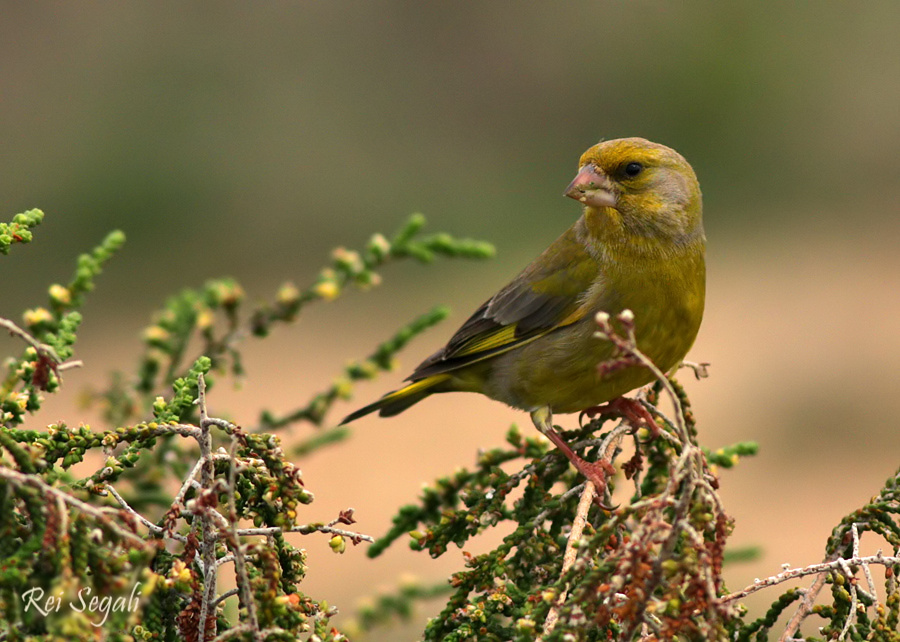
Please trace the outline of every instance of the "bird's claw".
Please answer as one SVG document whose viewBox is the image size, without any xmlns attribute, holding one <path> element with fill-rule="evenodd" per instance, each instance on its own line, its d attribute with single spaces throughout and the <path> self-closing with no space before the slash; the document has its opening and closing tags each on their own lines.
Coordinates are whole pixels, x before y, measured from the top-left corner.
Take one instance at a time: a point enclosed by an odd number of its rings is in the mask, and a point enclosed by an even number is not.
<svg viewBox="0 0 900 642">
<path fill-rule="evenodd" d="M 651 440 L 659 436 L 661 430 L 645 407 L 637 400 L 625 397 L 620 397 L 604 404 L 586 409 L 581 414 L 590 417 L 616 415 L 620 416 L 630 424 L 634 432 L 645 426 L 651 433 Z"/>
<path fill-rule="evenodd" d="M 572 461 L 581 474 L 594 485 L 595 491 L 593 502 L 600 508 L 606 511 L 611 512 L 617 509 L 618 505 L 610 506 L 605 504 L 601 499 L 607 488 L 607 480 L 609 476 L 615 473 L 615 468 L 609 463 L 605 461 L 590 462 L 580 458 L 576 461 Z"/>
</svg>

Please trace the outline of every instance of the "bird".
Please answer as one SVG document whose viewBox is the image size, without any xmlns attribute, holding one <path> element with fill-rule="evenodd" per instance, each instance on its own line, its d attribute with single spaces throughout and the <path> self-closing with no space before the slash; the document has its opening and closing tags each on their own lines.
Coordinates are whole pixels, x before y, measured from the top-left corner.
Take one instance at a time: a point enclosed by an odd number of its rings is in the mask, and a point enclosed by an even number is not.
<svg viewBox="0 0 900 642">
<path fill-rule="evenodd" d="M 701 190 L 695 172 L 683 156 L 667 146 L 636 137 L 600 141 L 585 151 L 579 159 L 577 174 L 563 194 L 581 203 L 582 211 L 576 222 L 504 287 L 483 303 L 441 348 L 422 362 L 406 380 L 410 383 L 345 417 L 342 426 L 377 410 L 382 417 L 394 416 L 434 393 L 475 392 L 529 413 L 533 422 L 598 490 L 604 488 L 610 465 L 583 460 L 553 428 L 553 414 L 603 410 L 624 415 L 634 424 L 652 419 L 642 405 L 624 395 L 655 380 L 652 371 L 636 363 L 614 368 L 597 367 L 617 357 L 617 348 L 609 339 L 597 338 L 596 314 L 618 317 L 626 310 L 631 310 L 636 347 L 664 373 L 680 364 L 696 339 L 704 312 L 706 272 Z"/>
</svg>

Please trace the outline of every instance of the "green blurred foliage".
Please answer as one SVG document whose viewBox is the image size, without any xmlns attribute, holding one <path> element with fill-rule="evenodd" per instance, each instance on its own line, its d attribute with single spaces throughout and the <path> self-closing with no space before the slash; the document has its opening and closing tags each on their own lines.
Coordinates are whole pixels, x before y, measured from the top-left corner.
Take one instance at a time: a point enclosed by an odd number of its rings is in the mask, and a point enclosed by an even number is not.
<svg viewBox="0 0 900 642">
<path fill-rule="evenodd" d="M 411 211 L 424 211 L 437 227 L 497 240 L 502 260 L 515 266 L 539 251 L 578 214 L 561 196 L 581 151 L 602 137 L 641 135 L 677 147 L 696 166 L 706 193 L 708 226 L 720 240 L 733 231 L 790 221 L 846 233 L 843 208 L 855 207 L 855 223 L 876 226 L 895 213 L 898 198 L 900 66 L 900 4 L 890 0 L 861 3 L 651 2 L 610 3 L 582 0 L 561 5 L 545 3 L 292 2 L 8 4 L 0 25 L 0 121 L 5 132 L 0 181 L 8 212 L 40 205 L 53 216 L 47 239 L 84 244 L 113 226 L 122 228 L 133 241 L 126 275 L 152 267 L 152 278 L 141 296 L 161 297 L 183 283 L 182 266 L 163 259 L 209 247 L 197 264 L 196 282 L 225 273 L 247 278 L 269 274 L 274 264 L 259 257 L 289 257 L 298 271 L 321 263 L 323 247 L 356 243 L 372 230 L 391 226 Z"/>
</svg>

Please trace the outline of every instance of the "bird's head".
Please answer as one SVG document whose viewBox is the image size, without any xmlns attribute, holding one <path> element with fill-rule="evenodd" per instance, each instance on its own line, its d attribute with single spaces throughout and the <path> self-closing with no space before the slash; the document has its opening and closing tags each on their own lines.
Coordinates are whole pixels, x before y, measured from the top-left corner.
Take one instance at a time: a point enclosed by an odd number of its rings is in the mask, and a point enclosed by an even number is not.
<svg viewBox="0 0 900 642">
<path fill-rule="evenodd" d="M 647 236 L 685 237 L 702 236 L 702 205 L 699 184 L 693 169 L 679 153 L 665 146 L 640 138 L 627 138 L 604 141 L 588 149 L 580 158 L 578 173 L 564 194 L 591 208 L 607 214 L 612 221 L 626 228 L 631 232 Z"/>
</svg>

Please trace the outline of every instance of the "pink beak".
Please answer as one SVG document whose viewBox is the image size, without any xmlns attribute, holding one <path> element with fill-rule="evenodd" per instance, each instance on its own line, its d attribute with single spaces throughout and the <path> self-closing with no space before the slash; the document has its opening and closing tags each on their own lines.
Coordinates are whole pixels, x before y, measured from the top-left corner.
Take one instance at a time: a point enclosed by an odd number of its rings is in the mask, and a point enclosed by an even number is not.
<svg viewBox="0 0 900 642">
<path fill-rule="evenodd" d="M 582 167 L 574 179 L 567 188 L 564 195 L 594 208 L 609 207 L 616 207 L 617 197 L 609 180 L 605 175 L 598 171 L 591 162 Z"/>
</svg>

